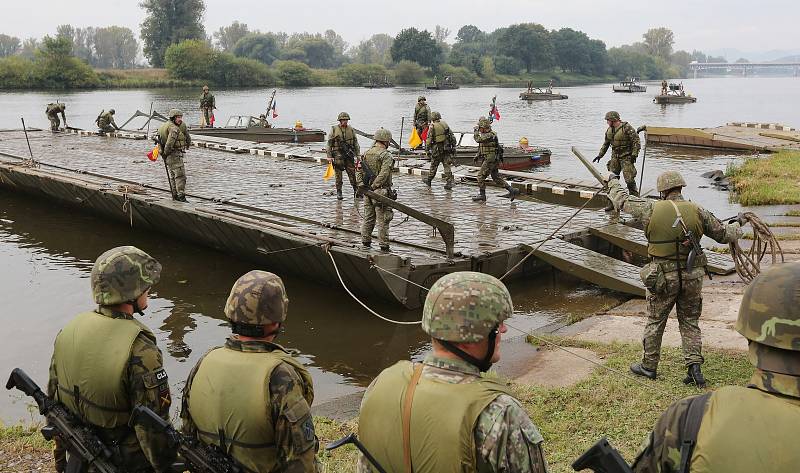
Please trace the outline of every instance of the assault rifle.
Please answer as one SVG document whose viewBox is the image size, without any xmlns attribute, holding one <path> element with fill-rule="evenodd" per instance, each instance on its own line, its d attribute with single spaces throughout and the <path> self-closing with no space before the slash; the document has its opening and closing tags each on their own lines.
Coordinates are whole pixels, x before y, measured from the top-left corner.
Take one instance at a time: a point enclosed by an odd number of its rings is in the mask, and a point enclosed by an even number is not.
<svg viewBox="0 0 800 473">
<path fill-rule="evenodd" d="M 632 473 L 632 470 L 619 453 L 614 447 L 610 445 L 606 437 L 603 437 L 571 464 L 574 471 L 580 471 L 585 469 L 589 469 L 596 473 Z"/>
<path fill-rule="evenodd" d="M 690 250 L 687 259 L 687 271 L 691 271 L 694 267 L 695 260 L 699 257 L 704 256 L 704 250 L 693 233 L 686 225 L 676 205 L 675 208 L 678 215 L 672 226 L 674 228 L 680 224 L 684 234 L 686 241 L 682 244 L 690 246 Z M 706 265 L 704 269 L 709 278 L 712 279 L 711 274 Z"/>
<path fill-rule="evenodd" d="M 373 466 L 377 469 L 379 473 L 386 473 L 386 471 L 360 441 L 355 433 L 352 433 L 338 440 L 326 445 L 325 450 L 330 451 L 350 443 L 354 444 L 362 453 Z"/>
<path fill-rule="evenodd" d="M 15 388 L 34 398 L 40 414 L 46 417 L 48 423 L 41 431 L 45 439 L 51 440 L 56 436 L 62 441 L 69 455 L 66 471 L 71 472 L 87 471 L 88 466 L 101 473 L 117 473 L 121 471 L 110 462 L 114 454 L 100 439 L 92 429 L 79 421 L 68 411 L 64 405 L 47 396 L 33 380 L 21 368 L 14 368 L 6 384 L 6 389 Z"/>
<path fill-rule="evenodd" d="M 173 428 L 171 424 L 160 417 L 148 407 L 140 405 L 133 409 L 132 418 L 134 423 L 151 426 L 165 434 L 171 447 L 186 461 L 189 470 L 195 473 L 243 473 L 243 469 L 232 459 L 215 446 L 207 445 L 194 438 L 185 436 Z"/>
<path fill-rule="evenodd" d="M 356 154 L 353 146 L 346 142 L 341 135 L 337 135 L 336 139 L 340 153 L 344 156 L 346 162 L 350 162 L 354 164 L 356 159 Z"/>
</svg>

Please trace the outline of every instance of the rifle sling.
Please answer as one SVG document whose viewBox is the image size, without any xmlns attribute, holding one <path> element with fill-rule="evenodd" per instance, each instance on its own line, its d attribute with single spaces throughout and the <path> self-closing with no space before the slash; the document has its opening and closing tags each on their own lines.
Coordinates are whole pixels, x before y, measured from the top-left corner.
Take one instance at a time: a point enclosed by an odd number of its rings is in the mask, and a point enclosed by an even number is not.
<svg viewBox="0 0 800 473">
<path fill-rule="evenodd" d="M 405 473 L 412 473 L 411 451 L 410 442 L 410 425 L 413 399 L 416 388 L 422 373 L 423 365 L 421 362 L 415 367 L 404 397 L 402 416 L 402 423 L 403 443 L 404 457 Z"/>
<path fill-rule="evenodd" d="M 697 442 L 697 438 L 704 413 L 705 407 L 712 393 L 708 393 L 695 397 L 690 400 L 688 409 L 684 417 L 681 432 L 682 443 L 680 449 L 681 456 L 678 473 L 688 473 L 690 469 L 692 453 Z"/>
</svg>

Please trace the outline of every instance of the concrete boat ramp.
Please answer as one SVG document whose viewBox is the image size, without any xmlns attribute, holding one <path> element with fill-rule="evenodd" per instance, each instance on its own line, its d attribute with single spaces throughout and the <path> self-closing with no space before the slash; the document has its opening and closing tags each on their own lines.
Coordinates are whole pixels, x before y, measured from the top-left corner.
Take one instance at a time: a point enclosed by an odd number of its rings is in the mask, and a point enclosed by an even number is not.
<svg viewBox="0 0 800 473">
<path fill-rule="evenodd" d="M 636 255 L 642 253 L 642 231 L 611 222 L 604 212 L 586 208 L 547 241 L 548 236 L 576 211 L 568 206 L 521 199 L 512 202 L 499 196 L 505 191 L 489 187 L 487 204 L 470 201 L 477 187 L 469 182 L 470 169 L 459 169 L 461 184 L 448 193 L 439 184 L 428 189 L 418 177 L 427 171 L 403 162 L 393 180 L 399 194 L 398 201 L 454 226 L 453 258 L 449 258 L 445 241 L 431 226 L 396 211 L 390 232 L 392 244 L 390 253 L 361 249 L 360 228 L 364 203 L 351 197 L 339 202 L 335 197 L 334 182 L 322 180 L 324 154 L 304 146 L 286 145 L 223 144 L 198 140 L 186 156 L 188 203 L 172 202 L 162 160 L 152 163 L 145 156 L 152 146 L 149 141 L 64 133 L 30 132 L 30 144 L 38 165 L 23 160 L 30 155 L 23 133 L 6 131 L 0 135 L 0 187 L 32 195 L 118 221 L 136 230 L 156 231 L 190 242 L 234 254 L 264 269 L 289 272 L 324 284 L 341 286 L 361 297 L 387 299 L 411 309 L 420 307 L 432 282 L 448 272 L 470 270 L 502 276 L 536 247 L 536 253 L 508 275 L 508 279 L 528 278 L 553 266 L 587 280 L 612 289 L 643 296 L 644 290 L 639 281 Z M 566 204 L 585 203 L 599 190 L 584 183 L 546 178 L 520 177 L 515 184 L 530 196 L 543 189 Z M 715 262 L 719 272 L 733 271 L 731 260 Z M 606 198 L 594 197 L 601 205 Z"/>
</svg>

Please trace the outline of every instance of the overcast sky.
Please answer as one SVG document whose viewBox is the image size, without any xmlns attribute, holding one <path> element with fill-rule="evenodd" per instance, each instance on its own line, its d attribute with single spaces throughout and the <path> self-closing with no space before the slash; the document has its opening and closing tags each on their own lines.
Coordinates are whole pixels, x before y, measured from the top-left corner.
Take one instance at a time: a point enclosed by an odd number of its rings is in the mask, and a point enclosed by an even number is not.
<svg viewBox="0 0 800 473">
<path fill-rule="evenodd" d="M 276 1 L 206 0 L 205 26 L 208 33 L 237 20 L 262 31 L 321 32 L 332 27 L 351 45 L 376 33 L 396 34 L 400 29 L 411 26 L 432 30 L 437 23 L 451 29 L 451 43 L 456 31 L 465 24 L 473 24 L 486 31 L 521 22 L 537 22 L 551 29 L 567 27 L 583 31 L 593 38 L 601 39 L 610 47 L 639 41 L 643 32 L 652 27 L 665 26 L 675 31 L 676 49 L 711 51 L 722 48 L 733 48 L 745 51 L 792 50 L 800 48 L 800 0 L 671 0 L 665 1 L 619 0 L 605 1 L 583 0 L 439 0 L 414 2 L 362 0 L 330 1 L 314 0 Z M 22 1 L 0 0 L 3 5 L 0 20 L 0 33 L 26 38 L 52 34 L 59 24 L 68 23 L 79 27 L 119 25 L 129 27 L 137 34 L 144 15 L 136 0 L 44 0 Z"/>
</svg>

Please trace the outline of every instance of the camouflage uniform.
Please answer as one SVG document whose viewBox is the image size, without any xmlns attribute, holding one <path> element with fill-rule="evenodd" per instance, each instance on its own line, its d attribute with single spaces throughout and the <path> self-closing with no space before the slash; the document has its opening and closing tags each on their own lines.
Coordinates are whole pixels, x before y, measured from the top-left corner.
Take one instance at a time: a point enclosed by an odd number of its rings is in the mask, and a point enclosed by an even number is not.
<svg viewBox="0 0 800 473">
<path fill-rule="evenodd" d="M 627 185 L 628 189 L 631 194 L 638 195 L 635 179 L 637 174 L 637 171 L 634 164 L 639 153 L 641 145 L 639 137 L 634 128 L 627 122 L 623 122 L 616 128 L 610 127 L 606 130 L 604 143 L 594 161 L 597 162 L 605 155 L 609 147 L 612 146 L 612 156 L 607 165 L 607 169 L 611 172 L 618 175 L 622 174 Z M 620 115 L 615 112 L 609 112 L 606 116 L 615 116 L 618 121 Z"/>
<path fill-rule="evenodd" d="M 60 113 L 66 127 L 65 107 L 65 103 L 49 103 L 46 108 L 46 113 L 47 117 L 50 122 L 51 126 L 51 131 L 59 131 L 60 127 L 60 121 L 58 116 Z"/>
<path fill-rule="evenodd" d="M 265 339 L 278 333 L 260 334 L 258 340 L 242 340 L 236 333 L 273 323 L 282 324 L 286 317 L 288 302 L 283 284 L 278 276 L 264 271 L 250 271 L 235 283 L 225 307 L 225 315 L 232 323 L 235 334 L 228 338 L 224 346 L 213 349 L 204 355 L 190 373 L 183 391 L 181 415 L 184 433 L 216 446 L 224 442 L 223 450 L 250 472 L 313 472 L 321 469 L 316 457 L 318 445 L 310 410 L 314 395 L 312 379 L 304 367 L 281 346 Z M 261 371 L 266 364 L 273 368 Z M 255 408 L 262 402 L 265 408 Z M 222 440 L 219 431 L 224 433 Z"/>
<path fill-rule="evenodd" d="M 208 91 L 208 87 L 204 87 L 203 94 L 200 99 L 201 117 L 201 127 L 213 126 L 211 119 L 214 113 L 213 110 L 216 108 L 215 103 L 215 96 Z"/>
<path fill-rule="evenodd" d="M 651 371 L 655 371 L 659 362 L 662 337 L 668 316 L 675 305 L 682 339 L 682 347 L 686 365 L 702 364 L 703 360 L 701 352 L 701 335 L 698 323 L 702 310 L 702 290 L 705 261 L 698 260 L 692 270 L 686 271 L 685 262 L 690 248 L 680 245 L 679 255 L 668 258 L 653 257 L 649 266 L 654 271 L 659 267 L 663 277 L 657 286 L 648 288 L 647 296 L 649 316 L 643 337 L 644 353 L 641 366 Z M 651 217 L 657 203 L 652 200 L 628 195 L 628 190 L 621 186 L 618 179 L 610 179 L 608 197 L 617 209 L 621 209 L 628 213 L 637 221 L 642 221 L 645 229 L 651 228 Z M 740 237 L 741 233 L 738 223 L 724 225 L 710 212 L 696 205 L 697 217 L 701 226 L 701 234 L 694 236 L 699 240 L 704 234 L 721 243 L 729 243 Z M 678 202 L 685 202 L 680 192 L 671 192 L 666 199 Z M 674 213 L 668 222 L 659 224 L 671 227 L 675 219 Z"/>
<path fill-rule="evenodd" d="M 431 354 L 424 359 L 411 406 L 411 459 L 414 471 L 418 473 L 433 471 L 531 472 L 543 473 L 548 470 L 543 451 L 543 438 L 521 405 L 501 384 L 482 376 L 483 368 L 466 359 L 448 358 Z M 471 272 L 459 272 L 445 276 L 435 283 L 426 299 L 423 315 L 423 329 L 450 351 L 453 346 L 448 343 L 473 343 L 488 339 L 488 346 L 493 347 L 496 331 L 513 310 L 510 296 L 503 283 L 489 275 Z M 400 380 L 400 391 L 386 399 L 379 399 L 398 386 L 393 378 L 396 368 L 411 367 L 409 362 L 401 362 L 386 370 L 373 381 L 363 397 L 359 425 L 360 439 L 387 471 L 402 471 L 403 445 L 398 436 L 402 421 L 400 400 L 406 396 L 406 379 Z M 460 406 L 474 396 L 481 400 L 464 412 L 449 412 L 441 407 L 436 399 L 437 392 L 442 392 Z M 366 458 L 360 455 L 357 470 L 362 473 L 374 471 Z M 452 431 L 450 414 L 458 418 L 463 417 L 458 431 Z M 430 426 L 441 426 L 437 436 L 430 436 Z M 492 358 L 492 351 L 485 358 Z"/>
<path fill-rule="evenodd" d="M 426 140 L 426 149 L 429 154 L 431 161 L 429 172 L 427 177 L 423 179 L 426 185 L 430 186 L 436 175 L 439 165 L 442 164 L 444 168 L 444 175 L 446 179 L 445 189 L 449 190 L 453 187 L 454 179 L 451 168 L 455 151 L 456 140 L 447 123 L 442 120 L 439 112 L 433 112 L 431 117 L 433 121 L 430 127 Z"/>
<path fill-rule="evenodd" d="M 113 132 L 119 129 L 115 122 L 114 117 L 115 110 L 111 109 L 104 112 L 97 118 L 96 123 L 100 132 L 106 133 Z"/>
<path fill-rule="evenodd" d="M 158 131 L 161 147 L 161 153 L 164 158 L 169 173 L 168 177 L 172 183 L 173 200 L 185 200 L 186 186 L 186 173 L 183 159 L 185 150 L 188 149 L 191 143 L 191 138 L 185 123 L 177 125 L 173 120 L 179 110 L 172 110 L 170 113 L 170 120 L 161 125 Z M 182 116 L 182 112 L 178 115 Z"/>
<path fill-rule="evenodd" d="M 425 97 L 421 96 L 418 98 L 418 102 L 415 107 L 414 116 L 414 124 L 416 128 L 419 135 L 421 136 L 425 128 L 427 128 L 430 122 L 431 108 L 425 103 Z"/>
<path fill-rule="evenodd" d="M 509 194 L 504 195 L 513 199 L 520 192 L 512 186 L 504 179 L 500 175 L 499 170 L 500 162 L 497 155 L 500 144 L 497 136 L 495 132 L 491 130 L 491 122 L 484 117 L 479 120 L 479 126 L 474 129 L 474 140 L 479 144 L 478 157 L 475 159 L 483 159 L 477 178 L 479 189 L 479 194 L 472 199 L 475 201 L 485 201 L 486 197 L 485 190 L 487 177 L 491 176 L 494 183 L 508 190 Z"/>
<path fill-rule="evenodd" d="M 131 428 L 126 420 L 134 406 L 144 405 L 169 421 L 170 390 L 160 351 L 153 333 L 129 314 L 116 310 L 114 306 L 136 298 L 159 280 L 161 265 L 145 253 L 133 247 L 119 247 L 108 251 L 99 257 L 92 271 L 92 283 L 94 299 L 100 306 L 93 312 L 81 314 L 68 324 L 57 336 L 50 368 L 48 395 L 64 403 L 69 410 L 85 423 L 92 426 L 103 441 L 114 453 L 114 463 L 123 470 L 131 472 L 166 471 L 175 457 L 164 435 L 139 424 Z M 128 354 L 121 353 L 112 332 L 124 330 L 132 325 L 136 328 Z M 102 392 L 119 383 L 124 389 L 124 396 L 111 406 L 97 398 L 97 392 Z M 118 380 L 102 376 L 108 372 L 103 360 L 127 357 Z M 65 453 L 57 440 L 54 452 L 57 471 L 65 471 Z M 112 333 L 108 338 L 102 337 L 92 327 L 111 326 Z M 66 365 L 67 361 L 77 361 L 81 366 Z M 80 394 L 78 403 L 75 394 L 76 389 Z"/>
<path fill-rule="evenodd" d="M 711 393 L 706 401 L 689 466 L 691 472 L 748 473 L 752 472 L 795 473 L 800 463 L 800 451 L 796 446 L 797 427 L 800 423 L 800 307 L 797 303 L 800 275 L 800 263 L 786 263 L 768 268 L 748 286 L 741 304 L 736 329 L 749 340 L 749 358 L 756 368 L 748 386 L 725 386 Z M 660 417 L 632 466 L 634 473 L 675 473 L 679 471 L 682 445 L 686 438 L 682 424 L 689 415 L 689 403 L 698 401 L 696 396 L 675 401 Z"/>
<path fill-rule="evenodd" d="M 342 172 L 346 172 L 354 192 L 357 188 L 355 176 L 355 160 L 360 154 L 360 147 L 358 140 L 352 127 L 349 126 L 343 127 L 339 124 L 332 127 L 328 137 L 326 152 L 328 158 L 332 161 L 335 173 L 335 179 L 337 195 L 341 197 L 343 182 Z M 352 157 L 346 156 L 342 149 L 349 146 L 353 153 Z M 350 120 L 349 115 L 343 112 L 339 114 L 339 120 Z"/>
<path fill-rule="evenodd" d="M 389 196 L 392 192 L 392 168 L 393 158 L 390 152 L 376 141 L 375 145 L 365 153 L 356 171 L 357 187 L 365 187 L 383 196 Z M 389 224 L 393 218 L 393 209 L 366 197 L 364 203 L 364 219 L 361 230 L 362 243 L 366 246 L 370 246 L 372 238 L 372 233 L 377 221 L 378 237 L 381 249 L 388 250 L 389 246 Z M 373 182 L 366 182 L 364 162 L 374 174 Z M 376 140 L 380 137 L 379 132 L 388 133 L 388 130 L 380 129 L 375 136 Z M 387 142 L 392 140 L 389 133 Z"/>
</svg>

